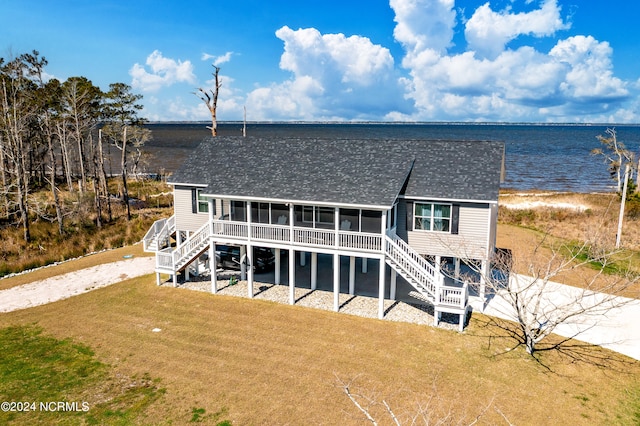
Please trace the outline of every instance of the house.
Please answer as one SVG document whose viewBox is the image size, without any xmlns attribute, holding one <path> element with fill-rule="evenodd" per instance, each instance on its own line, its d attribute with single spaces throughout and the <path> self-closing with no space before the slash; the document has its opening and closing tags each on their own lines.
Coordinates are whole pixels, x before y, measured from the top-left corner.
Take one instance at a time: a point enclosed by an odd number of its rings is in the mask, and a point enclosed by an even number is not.
<svg viewBox="0 0 640 426">
<path fill-rule="evenodd" d="M 156 252 L 156 271 L 159 285 L 161 273 L 172 275 L 175 286 L 178 272 L 185 271 L 187 279 L 191 268 L 203 254 L 208 254 L 211 270 L 216 270 L 215 245 L 240 245 L 244 265 L 252 265 L 253 247 L 271 248 L 275 256 L 274 282 L 280 285 L 283 254 L 288 254 L 289 303 L 294 304 L 296 255 L 303 262 L 311 258 L 311 290 L 317 287 L 317 255 L 321 253 L 333 256 L 334 310 L 339 311 L 340 256 L 349 257 L 349 293 L 354 295 L 356 258 L 365 272 L 371 264 L 378 269 L 379 318 L 383 318 L 385 290 L 395 300 L 398 275 L 416 289 L 414 295 L 434 305 L 436 325 L 442 312 L 459 314 L 461 331 L 469 308 L 469 284 L 458 279 L 461 260 L 478 262 L 487 273 L 495 246 L 499 187 L 503 170 L 504 144 L 490 141 L 297 139 L 216 137 L 203 141 L 169 180 L 174 192 L 174 215 L 153 225 L 144 240 L 146 250 Z M 253 270 L 249 267 L 242 271 L 248 281 L 248 297 L 254 296 Z M 453 265 L 454 274 L 445 274 L 440 265 L 446 257 Z M 211 274 L 212 293 L 217 292 L 217 275 Z M 171 235 L 176 235 L 176 246 L 167 245 Z M 385 282 L 386 268 L 391 270 L 389 282 Z M 484 288 L 481 282 L 480 296 L 484 298 Z"/>
</svg>

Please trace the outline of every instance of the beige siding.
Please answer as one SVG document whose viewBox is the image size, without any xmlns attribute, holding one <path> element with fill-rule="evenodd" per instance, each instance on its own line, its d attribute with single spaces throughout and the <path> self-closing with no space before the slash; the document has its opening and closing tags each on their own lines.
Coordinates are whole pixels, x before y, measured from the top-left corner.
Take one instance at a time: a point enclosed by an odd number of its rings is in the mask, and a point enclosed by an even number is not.
<svg viewBox="0 0 640 426">
<path fill-rule="evenodd" d="M 174 189 L 174 212 L 176 219 L 176 229 L 183 231 L 195 231 L 197 230 L 208 221 L 209 215 L 204 213 L 194 214 L 192 211 L 192 188 L 186 187 L 180 187 L 176 186 Z"/>
<path fill-rule="evenodd" d="M 406 240 L 418 253 L 425 255 L 438 255 L 452 257 L 483 259 L 488 256 L 490 233 L 490 226 L 492 214 L 490 206 L 485 204 L 460 203 L 458 235 L 446 233 L 406 230 Z M 402 224 L 406 227 L 407 216 L 406 211 L 406 204 L 402 203 L 404 216 Z M 414 224 L 408 224 L 410 230 Z M 404 237 L 399 231 L 399 236 Z"/>
</svg>

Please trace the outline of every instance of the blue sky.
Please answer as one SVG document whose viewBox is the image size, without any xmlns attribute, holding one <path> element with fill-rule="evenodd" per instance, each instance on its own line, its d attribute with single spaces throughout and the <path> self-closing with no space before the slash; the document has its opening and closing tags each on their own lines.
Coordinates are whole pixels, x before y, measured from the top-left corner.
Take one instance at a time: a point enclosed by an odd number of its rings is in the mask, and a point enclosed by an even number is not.
<svg viewBox="0 0 640 426">
<path fill-rule="evenodd" d="M 47 75 L 60 79 L 83 75 L 105 90 L 114 82 L 125 82 L 145 97 L 143 115 L 153 121 L 209 119 L 205 106 L 193 93 L 198 87 L 210 88 L 213 62 L 221 67 L 222 86 L 218 107 L 219 120 L 241 120 L 245 105 L 248 120 L 323 120 L 557 122 L 640 123 L 640 57 L 637 18 L 640 14 L 640 2 L 588 0 L 323 0 L 287 1 L 283 0 L 109 1 L 61 1 L 0 0 L 0 57 L 6 58 L 36 49 L 48 59 Z"/>
</svg>

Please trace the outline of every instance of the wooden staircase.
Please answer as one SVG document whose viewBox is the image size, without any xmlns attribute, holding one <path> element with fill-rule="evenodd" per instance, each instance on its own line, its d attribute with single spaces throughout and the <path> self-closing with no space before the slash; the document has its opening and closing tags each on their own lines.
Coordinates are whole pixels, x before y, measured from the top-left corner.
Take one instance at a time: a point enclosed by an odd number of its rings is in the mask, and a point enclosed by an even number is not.
<svg viewBox="0 0 640 426">
<path fill-rule="evenodd" d="M 155 222 L 154 223 L 146 234 L 143 239 L 143 248 L 145 252 L 157 252 L 169 246 L 171 236 L 176 233 L 175 220 L 175 216 L 172 216 L 167 219 L 161 219 Z"/>
<path fill-rule="evenodd" d="M 191 262 L 199 257 L 209 248 L 210 244 L 211 227 L 209 223 L 206 223 L 194 233 L 189 236 L 184 242 L 175 248 L 169 247 L 160 250 L 156 252 L 156 272 L 171 274 L 175 285 L 177 279 L 176 274 L 185 269 Z"/>
<path fill-rule="evenodd" d="M 386 235 L 385 242 L 385 262 L 417 290 L 409 294 L 434 306 L 434 325 L 439 325 L 441 314 L 445 312 L 459 315 L 459 331 L 463 330 L 469 308 L 468 283 L 463 283 L 459 286 L 451 286 L 445 285 L 445 279 L 444 275 L 396 235 Z"/>
</svg>

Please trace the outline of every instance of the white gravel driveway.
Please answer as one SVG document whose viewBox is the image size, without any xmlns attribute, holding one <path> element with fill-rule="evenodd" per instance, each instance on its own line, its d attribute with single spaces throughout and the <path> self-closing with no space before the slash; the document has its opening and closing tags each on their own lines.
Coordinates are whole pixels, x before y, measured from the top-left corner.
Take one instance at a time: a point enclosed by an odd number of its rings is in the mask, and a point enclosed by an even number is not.
<svg viewBox="0 0 640 426">
<path fill-rule="evenodd" d="M 99 265 L 19 286 L 0 291 L 0 312 L 8 312 L 32 307 L 64 299 L 128 279 L 154 272 L 155 262 L 155 257 L 136 257 L 112 263 Z"/>
</svg>

